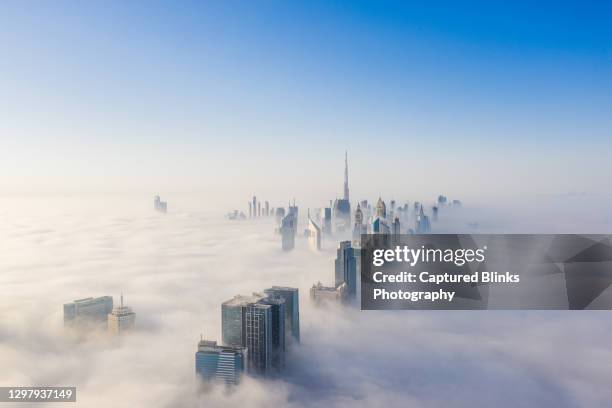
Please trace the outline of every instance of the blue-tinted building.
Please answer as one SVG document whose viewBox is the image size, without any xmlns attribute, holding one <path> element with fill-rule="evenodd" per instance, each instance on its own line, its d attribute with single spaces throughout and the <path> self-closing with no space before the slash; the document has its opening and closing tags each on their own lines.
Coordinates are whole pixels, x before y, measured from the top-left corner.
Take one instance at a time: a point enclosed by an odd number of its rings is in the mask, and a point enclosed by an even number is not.
<svg viewBox="0 0 612 408">
<path fill-rule="evenodd" d="M 299 343 L 300 339 L 299 307 L 299 293 L 297 288 L 274 286 L 268 289 L 265 289 L 264 293 L 269 296 L 276 297 L 282 297 L 285 301 L 285 322 L 286 346 L 290 347 L 294 342 Z"/>
<path fill-rule="evenodd" d="M 247 349 L 243 347 L 227 346 L 218 346 L 216 341 L 210 341 L 201 339 L 198 345 L 198 350 L 195 354 L 195 365 L 196 373 L 203 379 L 207 381 L 220 381 L 229 384 L 239 384 L 241 376 L 247 367 L 248 363 L 248 353 Z"/>
<path fill-rule="evenodd" d="M 335 261 L 335 286 L 338 287 L 343 283 L 347 283 L 347 298 L 355 298 L 357 289 L 357 262 L 355 254 L 355 250 L 351 245 L 351 241 L 341 241 L 337 250 L 337 257 Z"/>
</svg>

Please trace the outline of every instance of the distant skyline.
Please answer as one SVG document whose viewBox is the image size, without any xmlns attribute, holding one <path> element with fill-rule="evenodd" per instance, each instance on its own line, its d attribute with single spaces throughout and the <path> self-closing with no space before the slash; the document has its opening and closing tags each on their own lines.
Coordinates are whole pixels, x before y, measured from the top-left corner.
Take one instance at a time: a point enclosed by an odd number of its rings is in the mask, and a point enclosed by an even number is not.
<svg viewBox="0 0 612 408">
<path fill-rule="evenodd" d="M 609 180 L 612 169 L 612 5 L 582 2 L 493 4 L 489 2 L 423 4 L 408 2 L 360 2 L 351 4 L 328 2 L 29 2 L 7 1 L 0 3 L 0 136 L 0 194 L 123 192 L 153 193 L 198 192 L 243 206 L 252 194 L 273 200 L 307 197 L 323 201 L 342 196 L 344 150 L 348 150 L 351 199 L 386 197 L 422 199 L 440 193 L 476 201 L 484 197 L 529 194 L 561 194 L 569 192 L 610 193 Z"/>
</svg>

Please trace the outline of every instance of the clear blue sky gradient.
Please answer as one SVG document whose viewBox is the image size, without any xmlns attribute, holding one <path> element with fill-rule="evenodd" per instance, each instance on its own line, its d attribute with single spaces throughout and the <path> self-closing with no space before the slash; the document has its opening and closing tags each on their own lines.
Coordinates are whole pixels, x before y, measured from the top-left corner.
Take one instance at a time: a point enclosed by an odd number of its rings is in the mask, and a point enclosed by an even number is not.
<svg viewBox="0 0 612 408">
<path fill-rule="evenodd" d="M 327 171 L 337 171 L 345 147 L 359 163 L 383 149 L 392 160 L 426 158 L 465 167 L 469 151 L 480 157 L 545 159 L 554 151 L 551 177 L 566 164 L 583 177 L 590 172 L 610 172 L 611 166 L 602 162 L 612 150 L 612 6 L 603 2 L 440 2 L 236 2 L 52 2 L 4 1 L 0 3 L 0 107 L 2 139 L 6 139 L 2 182 L 9 191 L 18 185 L 7 176 L 22 173 L 35 190 L 39 176 L 52 177 L 44 184 L 60 186 L 70 172 L 102 177 L 105 165 L 127 170 L 130 161 L 117 156 L 118 150 L 130 155 L 150 149 L 138 159 L 145 166 L 165 161 L 170 179 L 188 172 L 210 173 L 212 167 L 196 165 L 195 151 L 212 160 L 224 155 L 256 161 L 252 156 L 273 161 L 292 152 L 304 157 L 304 164 L 317 162 Z M 551 191 L 581 189 L 578 176 L 569 183 L 548 183 L 543 178 L 533 189 L 552 184 Z M 180 169 L 181 153 L 192 152 L 194 165 Z M 57 173 L 37 169 L 37 164 L 59 169 L 67 163 L 73 163 Z M 97 152 L 91 161 L 78 162 L 91 149 Z M 590 190 L 604 189 L 602 181 L 585 187 Z M 257 174 L 274 182 L 271 170 Z M 452 172 L 441 170 L 437 183 Z"/>
</svg>

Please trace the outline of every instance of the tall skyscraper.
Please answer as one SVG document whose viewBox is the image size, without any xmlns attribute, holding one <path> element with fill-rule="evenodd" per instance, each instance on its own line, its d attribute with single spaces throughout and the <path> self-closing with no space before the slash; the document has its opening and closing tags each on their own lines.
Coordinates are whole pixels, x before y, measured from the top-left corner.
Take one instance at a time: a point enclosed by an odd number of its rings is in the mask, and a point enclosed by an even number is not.
<svg viewBox="0 0 612 408">
<path fill-rule="evenodd" d="M 299 306 L 299 293 L 297 288 L 277 286 L 272 286 L 271 288 L 265 289 L 264 293 L 270 296 L 282 297 L 285 301 L 285 317 L 286 321 L 285 325 L 286 337 L 286 344 L 289 348 L 294 341 L 299 343 L 300 339 Z"/>
<path fill-rule="evenodd" d="M 295 245 L 295 239 L 297 226 L 296 223 L 296 219 L 293 212 L 289 212 L 282 220 L 280 229 L 282 245 L 282 249 L 285 251 L 289 251 L 294 249 Z"/>
<path fill-rule="evenodd" d="M 270 215 L 270 211 L 269 202 L 267 201 L 265 201 L 265 215 L 266 217 Z"/>
<path fill-rule="evenodd" d="M 335 261 L 335 286 L 338 287 L 343 283 L 347 283 L 347 294 L 348 298 L 353 298 L 356 296 L 357 282 L 357 264 L 354 249 L 351 245 L 351 241 L 341 241 L 337 250 L 337 257 Z"/>
<path fill-rule="evenodd" d="M 401 230 L 400 221 L 398 217 L 395 217 L 392 227 L 392 233 L 395 238 L 401 234 Z"/>
<path fill-rule="evenodd" d="M 252 213 L 252 203 L 250 202 L 248 203 L 249 207 L 249 218 L 252 218 L 253 214 Z"/>
<path fill-rule="evenodd" d="M 317 251 L 321 250 L 321 228 L 317 225 L 315 221 L 310 218 L 310 215 L 308 218 L 308 234 L 309 246 L 312 250 Z"/>
<path fill-rule="evenodd" d="M 257 216 L 257 201 L 256 196 L 253 196 L 252 201 L 253 218 L 256 218 Z"/>
<path fill-rule="evenodd" d="M 421 204 L 420 209 L 415 224 L 415 232 L 418 234 L 422 234 L 429 233 L 431 229 L 431 224 L 430 226 L 429 218 L 425 215 L 423 210 L 423 206 Z"/>
<path fill-rule="evenodd" d="M 383 200 L 379 197 L 378 201 L 376 205 L 376 216 L 383 219 L 386 219 L 387 214 L 386 213 L 386 206 Z"/>
<path fill-rule="evenodd" d="M 244 344 L 248 349 L 249 370 L 255 373 L 264 375 L 269 372 L 272 367 L 272 351 L 273 347 L 272 342 L 272 306 L 260 303 L 251 303 L 244 307 L 244 315 L 242 323 L 243 327 L 242 329 L 245 341 Z"/>
<path fill-rule="evenodd" d="M 284 218 L 285 214 L 285 209 L 282 207 L 277 207 L 275 211 L 275 219 L 278 226 L 280 226 L 283 218 Z"/>
<path fill-rule="evenodd" d="M 348 174 L 348 166 L 347 151 L 345 151 L 345 164 L 344 183 L 344 200 L 349 201 L 349 193 Z"/>
<path fill-rule="evenodd" d="M 348 166 L 347 153 L 345 150 L 345 165 L 343 193 L 343 198 L 336 199 L 333 207 L 334 211 L 335 227 L 338 231 L 350 231 L 351 223 L 351 210 L 349 198 L 348 173 Z"/>
<path fill-rule="evenodd" d="M 268 296 L 263 298 L 257 303 L 267 305 L 271 306 L 271 347 L 270 352 L 271 368 L 275 370 L 277 374 L 284 369 L 285 365 L 286 337 L 286 316 L 285 299 L 279 296 Z"/>
<path fill-rule="evenodd" d="M 299 220 L 299 209 L 295 202 L 295 199 L 293 199 L 293 205 L 289 204 L 288 210 L 288 214 L 293 215 L 294 231 L 294 235 L 297 235 Z"/>
<path fill-rule="evenodd" d="M 81 328 L 102 328 L 106 324 L 108 314 L 112 312 L 113 308 L 113 298 L 109 295 L 96 298 L 91 297 L 77 300 L 71 303 L 63 304 L 64 314 L 64 322 L 66 326 Z"/>
<path fill-rule="evenodd" d="M 361 235 L 367 233 L 367 229 L 363 223 L 364 216 L 360 205 L 358 202 L 354 217 L 353 236 L 353 243 L 361 243 Z"/>
<path fill-rule="evenodd" d="M 324 216 L 322 226 L 322 232 L 327 235 L 331 235 L 332 233 L 332 209 L 331 207 L 328 207 L 324 208 Z"/>
<path fill-rule="evenodd" d="M 244 341 L 243 324 L 244 308 L 249 304 L 257 302 L 260 298 L 259 296 L 245 296 L 239 295 L 227 301 L 222 303 L 222 341 L 224 345 L 239 346 L 244 346 Z"/>
<path fill-rule="evenodd" d="M 243 347 L 227 346 L 218 346 L 216 341 L 210 341 L 201 339 L 198 344 L 198 349 L 195 355 L 195 365 L 196 373 L 202 378 L 207 381 L 222 381 L 228 384 L 238 384 L 243 373 L 248 365 L 248 353 L 247 348 Z"/>
<path fill-rule="evenodd" d="M 107 325 L 109 333 L 113 334 L 118 335 L 126 331 L 133 329 L 135 325 L 135 314 L 130 307 L 124 306 L 123 299 L 123 292 L 120 297 L 120 306 L 113 308 L 112 312 L 108 316 L 107 321 Z"/>
</svg>

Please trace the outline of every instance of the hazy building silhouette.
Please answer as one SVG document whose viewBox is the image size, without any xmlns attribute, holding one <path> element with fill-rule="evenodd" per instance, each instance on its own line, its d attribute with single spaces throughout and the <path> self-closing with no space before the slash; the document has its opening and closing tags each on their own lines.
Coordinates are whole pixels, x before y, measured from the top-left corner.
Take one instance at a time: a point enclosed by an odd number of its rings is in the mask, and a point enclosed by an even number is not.
<svg viewBox="0 0 612 408">
<path fill-rule="evenodd" d="M 332 233 L 332 209 L 331 207 L 328 207 L 324 208 L 324 215 L 322 225 L 322 232 L 327 235 L 331 235 Z"/>
<path fill-rule="evenodd" d="M 317 251 L 321 250 L 321 228 L 317 225 L 315 221 L 310 218 L 310 215 L 308 218 L 308 230 L 307 228 L 308 236 L 309 246 L 311 250 Z"/>
<path fill-rule="evenodd" d="M 285 209 L 282 207 L 277 207 L 275 211 L 275 219 L 278 226 L 280 226 L 283 218 L 284 218 L 285 214 Z"/>
<path fill-rule="evenodd" d="M 415 227 L 415 231 L 418 235 L 419 234 L 429 233 L 431 229 L 431 225 L 430 224 L 429 219 L 424 213 L 422 205 L 420 207 L 419 213 L 416 220 Z"/>
<path fill-rule="evenodd" d="M 109 333 L 113 334 L 118 335 L 126 331 L 132 330 L 135 325 L 135 320 L 136 316 L 132 309 L 124 305 L 123 300 L 123 294 L 121 294 L 120 299 L 120 306 L 113 308 L 112 312 L 108 314 L 107 321 L 107 325 Z"/>
<path fill-rule="evenodd" d="M 76 300 L 71 303 L 63 304 L 64 316 L 64 325 L 76 328 L 103 328 L 106 324 L 108 314 L 112 312 L 113 308 L 113 298 L 109 295 L 96 298 L 90 297 Z"/>
<path fill-rule="evenodd" d="M 391 230 L 385 219 L 378 217 L 377 217 L 373 220 L 372 225 L 372 233 L 377 234 L 390 234 Z"/>
<path fill-rule="evenodd" d="M 289 251 L 294 249 L 295 245 L 295 239 L 297 226 L 296 221 L 295 215 L 291 212 L 282 219 L 280 228 L 282 248 L 285 251 Z"/>
<path fill-rule="evenodd" d="M 379 197 L 378 201 L 376 205 L 376 217 L 383 218 L 381 219 L 386 219 L 387 215 L 385 202 Z"/>
<path fill-rule="evenodd" d="M 161 201 L 159 194 L 154 197 L 154 210 L 160 212 L 166 213 L 167 211 L 167 202 Z"/>
</svg>

